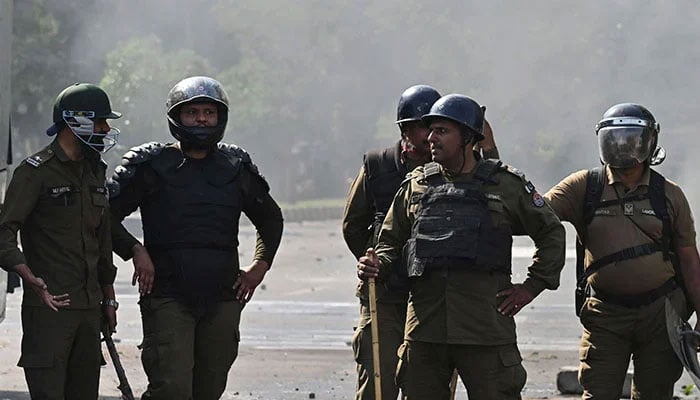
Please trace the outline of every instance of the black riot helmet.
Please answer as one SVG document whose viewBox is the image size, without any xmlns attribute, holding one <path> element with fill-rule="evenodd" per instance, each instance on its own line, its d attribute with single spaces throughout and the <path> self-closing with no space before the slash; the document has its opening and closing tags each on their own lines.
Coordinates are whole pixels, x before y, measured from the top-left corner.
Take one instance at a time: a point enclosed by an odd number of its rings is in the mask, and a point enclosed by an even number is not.
<svg viewBox="0 0 700 400">
<path fill-rule="evenodd" d="M 202 76 L 196 76 L 184 79 L 177 83 L 169 92 L 166 103 L 168 125 L 172 136 L 185 145 L 202 149 L 208 149 L 220 141 L 223 137 L 228 118 L 229 102 L 228 97 L 221 84 L 213 78 Z M 187 103 L 212 103 L 217 106 L 218 116 L 218 122 L 216 126 L 210 127 L 204 127 L 198 126 L 190 127 L 182 125 L 180 118 L 180 107 Z"/>
<path fill-rule="evenodd" d="M 402 123 L 420 121 L 423 115 L 427 114 L 434 103 L 441 97 L 438 91 L 433 87 L 426 85 L 415 85 L 405 90 L 402 94 L 398 103 L 396 124 L 400 127 Z"/>
<path fill-rule="evenodd" d="M 643 163 L 648 163 L 652 165 L 659 165 L 665 157 L 665 151 L 657 145 L 660 126 L 649 110 L 639 104 L 629 103 L 622 103 L 610 107 L 604 114 L 600 122 L 596 125 L 595 130 L 598 137 L 600 158 L 605 163 L 615 168 L 627 168 Z"/>
<path fill-rule="evenodd" d="M 53 119 L 54 125 L 47 130 L 48 135 L 53 136 L 66 126 L 70 128 L 74 135 L 86 146 L 98 153 L 104 153 L 116 145 L 120 131 L 112 126 L 109 131 L 94 132 L 94 119 L 115 119 L 120 118 L 122 114 L 111 109 L 110 101 L 104 90 L 94 84 L 86 83 L 75 83 L 59 93 L 55 101 L 53 109 Z"/>
<path fill-rule="evenodd" d="M 431 108 L 429 113 L 423 116 L 422 120 L 429 126 L 432 120 L 439 118 L 445 118 L 453 121 L 459 124 L 463 128 L 463 137 L 466 144 L 471 138 L 471 142 L 476 142 L 484 139 L 483 130 L 486 108 L 480 105 L 474 100 L 464 95 L 458 94 L 449 94 L 436 101 Z"/>
</svg>

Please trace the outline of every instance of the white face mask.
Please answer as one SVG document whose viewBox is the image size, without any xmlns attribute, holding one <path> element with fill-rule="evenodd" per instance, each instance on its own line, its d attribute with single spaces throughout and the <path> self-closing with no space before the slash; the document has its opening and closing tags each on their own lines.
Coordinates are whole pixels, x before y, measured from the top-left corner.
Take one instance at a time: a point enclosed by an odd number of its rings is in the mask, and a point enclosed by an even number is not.
<svg viewBox="0 0 700 400">
<path fill-rule="evenodd" d="M 95 113 L 92 111 L 63 111 L 62 115 L 64 121 L 67 125 L 80 141 L 98 153 L 105 153 L 117 144 L 118 137 L 120 132 L 117 128 L 111 127 L 109 131 L 94 132 L 94 123 Z"/>
</svg>

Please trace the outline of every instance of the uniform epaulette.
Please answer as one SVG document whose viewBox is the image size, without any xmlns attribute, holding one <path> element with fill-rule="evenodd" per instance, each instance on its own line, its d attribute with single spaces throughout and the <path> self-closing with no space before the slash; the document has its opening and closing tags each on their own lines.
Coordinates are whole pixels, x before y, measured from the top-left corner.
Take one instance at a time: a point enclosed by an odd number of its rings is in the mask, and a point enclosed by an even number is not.
<svg viewBox="0 0 700 400">
<path fill-rule="evenodd" d="M 50 148 L 46 148 L 25 159 L 26 163 L 36 168 L 40 167 L 44 163 L 50 159 L 55 155 L 54 151 Z"/>
<path fill-rule="evenodd" d="M 436 162 L 429 162 L 424 165 L 423 170 L 422 179 L 427 179 L 433 176 L 441 174 L 441 165 Z"/>
<path fill-rule="evenodd" d="M 404 185 L 408 182 L 414 179 L 419 178 L 423 176 L 422 171 L 422 167 L 419 167 L 415 169 L 414 170 L 407 173 L 404 178 L 401 182 L 399 186 L 403 186 Z"/>
<path fill-rule="evenodd" d="M 507 164 L 502 164 L 501 168 L 505 171 L 516 176 L 523 182 L 525 191 L 532 196 L 532 201 L 535 206 L 540 207 L 544 206 L 545 202 L 543 198 L 537 191 L 534 185 L 531 181 L 528 180 L 523 172 L 516 168 Z"/>
</svg>

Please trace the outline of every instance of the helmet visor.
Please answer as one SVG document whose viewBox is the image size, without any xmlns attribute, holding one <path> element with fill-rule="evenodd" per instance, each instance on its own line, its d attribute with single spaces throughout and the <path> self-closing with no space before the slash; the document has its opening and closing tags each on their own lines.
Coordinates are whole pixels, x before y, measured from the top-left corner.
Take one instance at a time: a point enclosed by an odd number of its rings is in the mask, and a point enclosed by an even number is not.
<svg viewBox="0 0 700 400">
<path fill-rule="evenodd" d="M 118 137 L 121 132 L 116 128 L 112 127 L 107 131 L 94 132 L 94 123 L 95 113 L 92 111 L 63 111 L 63 120 L 79 140 L 94 150 L 99 153 L 105 153 L 117 144 Z"/>
<path fill-rule="evenodd" d="M 600 158 L 607 164 L 615 168 L 624 168 L 631 167 L 644 162 L 649 158 L 654 138 L 654 131 L 646 127 L 634 126 L 610 126 L 598 129 L 598 135 Z"/>
</svg>

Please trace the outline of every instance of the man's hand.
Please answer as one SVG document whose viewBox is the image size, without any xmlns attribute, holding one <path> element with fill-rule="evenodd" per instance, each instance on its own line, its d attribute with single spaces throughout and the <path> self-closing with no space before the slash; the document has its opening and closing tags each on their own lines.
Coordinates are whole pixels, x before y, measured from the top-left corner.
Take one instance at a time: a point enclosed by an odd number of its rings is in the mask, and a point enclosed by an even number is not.
<svg viewBox="0 0 700 400">
<path fill-rule="evenodd" d="M 26 264 L 19 264 L 13 267 L 13 268 L 22 278 L 26 285 L 29 285 L 41 299 L 43 303 L 56 312 L 60 308 L 64 308 L 70 306 L 70 299 L 68 294 L 66 293 L 59 295 L 54 295 L 49 292 L 47 285 L 42 278 L 35 276 Z"/>
<path fill-rule="evenodd" d="M 102 305 L 102 312 L 104 320 L 107 325 L 110 334 L 116 332 L 117 320 L 116 312 L 116 308 L 108 305 Z"/>
<path fill-rule="evenodd" d="M 243 304 L 247 303 L 251 299 L 256 288 L 262 281 L 267 271 L 269 270 L 270 266 L 267 262 L 260 260 L 255 260 L 252 264 L 245 269 L 242 269 L 238 278 L 234 284 L 232 289 L 237 290 L 236 299 Z"/>
<path fill-rule="evenodd" d="M 133 248 L 133 258 L 134 272 L 132 278 L 132 286 L 135 286 L 138 280 L 139 285 L 139 292 L 141 296 L 150 294 L 152 290 L 154 278 L 154 266 L 146 248 L 140 244 L 136 244 Z"/>
<path fill-rule="evenodd" d="M 379 260 L 374 249 L 372 248 L 368 248 L 366 254 L 358 260 L 357 269 L 357 274 L 360 279 L 365 280 L 372 278 L 377 278 L 379 274 Z"/>
<path fill-rule="evenodd" d="M 497 293 L 496 298 L 506 297 L 505 298 L 498 307 L 498 311 L 503 315 L 511 317 L 518 313 L 524 307 L 532 301 L 535 297 L 521 284 L 516 284 L 509 288 Z"/>
</svg>

